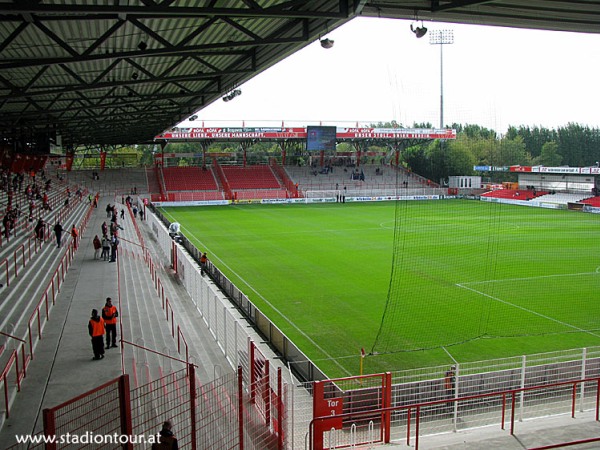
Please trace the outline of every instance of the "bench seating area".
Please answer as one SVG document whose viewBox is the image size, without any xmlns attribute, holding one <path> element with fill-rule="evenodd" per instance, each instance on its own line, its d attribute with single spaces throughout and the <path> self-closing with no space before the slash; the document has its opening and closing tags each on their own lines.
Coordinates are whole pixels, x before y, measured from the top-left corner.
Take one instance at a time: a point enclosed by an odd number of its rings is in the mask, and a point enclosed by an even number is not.
<svg viewBox="0 0 600 450">
<path fill-rule="evenodd" d="M 513 189 L 499 189 L 493 191 L 487 192 L 481 195 L 482 197 L 501 198 L 505 199 L 524 200 L 530 200 L 538 197 L 543 195 L 547 195 L 548 193 L 544 191 L 539 191 L 539 192 L 530 190 L 520 189 L 515 190 Z"/>
<path fill-rule="evenodd" d="M 173 167 L 163 168 L 163 173 L 166 187 L 168 192 L 175 191 L 215 191 L 219 189 L 211 168 L 204 169 L 195 167 Z"/>
<path fill-rule="evenodd" d="M 580 203 L 582 203 L 595 207 L 600 207 L 600 196 L 594 196 L 596 197 L 591 197 L 581 200 Z"/>
<path fill-rule="evenodd" d="M 261 166 L 249 166 L 245 167 L 235 166 L 223 166 L 222 169 L 229 187 L 233 191 L 244 189 L 284 189 L 269 166 L 259 165 Z"/>
</svg>

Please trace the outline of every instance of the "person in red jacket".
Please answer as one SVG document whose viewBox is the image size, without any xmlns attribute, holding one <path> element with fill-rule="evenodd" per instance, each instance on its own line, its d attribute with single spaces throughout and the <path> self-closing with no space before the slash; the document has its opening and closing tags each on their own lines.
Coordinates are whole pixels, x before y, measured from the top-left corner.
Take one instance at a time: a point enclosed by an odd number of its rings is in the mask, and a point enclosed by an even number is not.
<svg viewBox="0 0 600 450">
<path fill-rule="evenodd" d="M 105 324 L 103 319 L 98 315 L 98 311 L 93 308 L 91 317 L 88 324 L 88 332 L 91 337 L 92 345 L 94 356 L 93 360 L 98 360 L 104 358 L 104 350 L 103 339 L 105 332 Z"/>
<path fill-rule="evenodd" d="M 74 249 L 77 250 L 78 246 L 78 231 L 75 225 L 73 225 L 71 231 L 71 235 L 73 239 L 73 241 Z"/>
<path fill-rule="evenodd" d="M 102 318 L 104 319 L 106 330 L 106 349 L 110 348 L 112 343 L 112 347 L 117 347 L 116 342 L 116 326 L 118 314 L 117 308 L 113 305 L 110 297 L 106 298 L 106 303 L 102 311 Z"/>
</svg>

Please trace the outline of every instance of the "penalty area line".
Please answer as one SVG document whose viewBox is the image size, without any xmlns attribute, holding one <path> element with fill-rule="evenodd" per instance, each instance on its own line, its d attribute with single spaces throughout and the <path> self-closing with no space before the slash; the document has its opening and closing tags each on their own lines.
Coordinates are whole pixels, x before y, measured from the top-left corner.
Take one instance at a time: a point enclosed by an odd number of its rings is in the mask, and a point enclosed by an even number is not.
<svg viewBox="0 0 600 450">
<path fill-rule="evenodd" d="M 600 335 L 597 334 L 568 323 L 559 320 L 524 307 L 501 299 L 477 290 L 466 286 L 462 284 L 455 284 L 459 287 L 470 291 L 482 296 L 486 297 L 490 299 L 521 310 L 528 313 L 532 314 L 544 319 L 557 323 L 566 327 L 571 328 L 580 332 L 587 333 L 595 337 L 600 337 Z"/>
<path fill-rule="evenodd" d="M 518 281 L 526 281 L 531 280 L 553 278 L 566 277 L 579 276 L 592 275 L 596 275 L 600 273 L 600 266 L 593 272 L 574 273 L 564 274 L 558 274 L 544 275 L 529 277 L 510 278 L 489 280 L 458 283 L 455 285 L 462 287 L 469 285 L 473 285 L 491 283 L 509 282 Z"/>
</svg>

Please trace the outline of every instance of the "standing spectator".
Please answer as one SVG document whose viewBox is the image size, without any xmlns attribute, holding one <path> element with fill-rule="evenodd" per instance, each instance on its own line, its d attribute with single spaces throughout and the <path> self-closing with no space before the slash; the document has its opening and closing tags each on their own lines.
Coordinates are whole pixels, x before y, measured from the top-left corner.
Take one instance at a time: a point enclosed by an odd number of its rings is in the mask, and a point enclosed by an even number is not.
<svg viewBox="0 0 600 450">
<path fill-rule="evenodd" d="M 123 209 L 121 209 L 120 214 L 120 219 L 123 220 L 124 220 L 125 210 Z"/>
<path fill-rule="evenodd" d="M 91 317 L 88 324 L 88 332 L 91 337 L 92 345 L 94 356 L 93 360 L 98 360 L 104 358 L 104 346 L 103 339 L 105 332 L 105 324 L 103 319 L 98 315 L 98 311 L 93 308 Z"/>
<path fill-rule="evenodd" d="M 103 236 L 108 236 L 108 226 L 106 222 L 107 221 L 104 221 L 101 226 L 101 231 Z"/>
<path fill-rule="evenodd" d="M 117 236 L 117 232 L 112 235 L 111 242 L 111 254 L 109 262 L 116 262 L 117 254 L 118 250 L 119 240 Z"/>
<path fill-rule="evenodd" d="M 109 202 L 106 208 L 107 218 L 111 218 L 113 209 Z"/>
<path fill-rule="evenodd" d="M 109 260 L 110 246 L 110 241 L 107 235 L 105 233 L 101 241 L 102 249 L 101 258 L 105 261 Z"/>
<path fill-rule="evenodd" d="M 205 276 L 204 275 L 207 270 L 207 266 L 208 260 L 206 252 L 203 252 L 200 258 L 200 262 L 201 276 Z"/>
<path fill-rule="evenodd" d="M 97 234 L 94 238 L 93 240 L 94 254 L 94 259 L 99 259 L 100 249 L 102 248 L 102 244 Z"/>
<path fill-rule="evenodd" d="M 73 241 L 74 249 L 77 250 L 78 246 L 78 231 L 74 223 L 71 229 L 71 235 L 73 239 Z"/>
<path fill-rule="evenodd" d="M 178 444 L 177 439 L 172 431 L 172 423 L 169 421 L 165 421 L 159 434 L 159 442 L 152 445 L 152 450 L 160 450 L 165 449 L 178 450 Z"/>
<path fill-rule="evenodd" d="M 457 366 L 453 365 L 446 372 L 444 378 L 444 386 L 449 396 L 454 396 L 454 391 L 456 383 L 456 367 Z"/>
<path fill-rule="evenodd" d="M 57 248 L 61 248 L 62 234 L 64 230 L 61 225 L 60 222 L 57 222 L 54 227 L 54 231 L 56 238 L 57 244 Z"/>
<path fill-rule="evenodd" d="M 44 239 L 44 226 L 45 226 L 44 222 L 42 218 L 40 218 L 37 223 L 34 230 L 35 232 L 36 239 L 43 241 Z"/>
<path fill-rule="evenodd" d="M 110 348 L 112 343 L 112 347 L 117 347 L 116 342 L 116 335 L 117 331 L 116 326 L 118 314 L 117 308 L 113 305 L 110 297 L 106 298 L 106 303 L 102 311 L 102 318 L 104 319 L 106 330 L 106 349 Z"/>
</svg>

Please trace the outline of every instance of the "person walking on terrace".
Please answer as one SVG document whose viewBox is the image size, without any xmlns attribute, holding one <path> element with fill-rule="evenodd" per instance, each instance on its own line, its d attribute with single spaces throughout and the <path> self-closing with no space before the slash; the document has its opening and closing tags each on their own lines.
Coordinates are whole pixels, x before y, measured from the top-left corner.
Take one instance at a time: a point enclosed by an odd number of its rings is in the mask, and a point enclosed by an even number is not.
<svg viewBox="0 0 600 450">
<path fill-rule="evenodd" d="M 93 360 L 98 360 L 104 358 L 104 346 L 103 339 L 105 332 L 105 324 L 103 319 L 98 315 L 98 311 L 93 308 L 91 317 L 88 323 L 88 332 L 91 338 L 93 352 L 94 354 Z"/>
<path fill-rule="evenodd" d="M 61 248 L 62 234 L 64 230 L 61 225 L 60 222 L 57 222 L 54 227 L 54 231 L 56 238 L 57 244 L 57 248 Z"/>
</svg>

